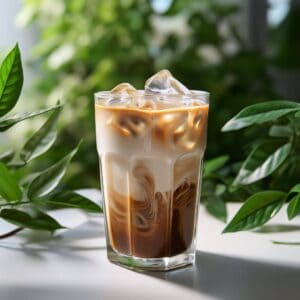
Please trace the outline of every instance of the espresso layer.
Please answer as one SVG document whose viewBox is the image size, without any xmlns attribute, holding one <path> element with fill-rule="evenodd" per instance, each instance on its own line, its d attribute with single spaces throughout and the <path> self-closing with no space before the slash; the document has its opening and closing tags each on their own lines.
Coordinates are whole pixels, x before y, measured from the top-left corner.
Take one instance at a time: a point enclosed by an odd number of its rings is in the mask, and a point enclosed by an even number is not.
<svg viewBox="0 0 300 300">
<path fill-rule="evenodd" d="M 184 251 L 190 246 L 194 234 L 195 212 L 197 197 L 197 181 L 198 175 L 184 177 L 177 185 L 174 191 L 157 191 L 154 177 L 152 173 L 140 159 L 133 161 L 133 167 L 128 174 L 128 191 L 133 191 L 125 196 L 119 193 L 114 186 L 109 184 L 105 193 L 106 208 L 107 210 L 109 231 L 111 243 L 114 249 L 124 254 L 133 255 L 140 257 L 152 257 L 152 258 L 176 255 Z M 115 174 L 113 170 L 115 155 L 105 155 L 103 158 L 103 171 L 112 178 L 117 177 L 121 174 Z M 199 159 L 194 158 L 194 167 L 196 174 L 199 168 Z M 147 158 L 146 162 L 150 163 L 150 160 L 163 162 L 160 157 Z M 170 170 L 170 177 L 172 182 L 177 170 Z M 175 162 L 175 168 L 181 163 Z M 179 170 L 182 172 L 182 165 Z"/>
</svg>

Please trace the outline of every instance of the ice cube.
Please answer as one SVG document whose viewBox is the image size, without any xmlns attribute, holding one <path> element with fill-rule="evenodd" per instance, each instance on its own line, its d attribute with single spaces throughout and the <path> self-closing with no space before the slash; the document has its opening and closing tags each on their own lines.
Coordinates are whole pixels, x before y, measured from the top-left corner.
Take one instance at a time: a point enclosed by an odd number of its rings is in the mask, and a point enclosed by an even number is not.
<svg viewBox="0 0 300 300">
<path fill-rule="evenodd" d="M 111 92 L 112 97 L 105 103 L 108 105 L 112 105 L 125 104 L 123 103 L 130 104 L 133 100 L 133 96 L 132 99 L 129 99 L 129 97 L 134 95 L 136 92 L 137 91 L 131 84 L 127 83 L 122 83 L 120 84 L 119 84 L 112 89 Z"/>
<path fill-rule="evenodd" d="M 145 84 L 145 92 L 149 94 L 153 93 L 170 94 L 176 94 L 181 95 L 190 94 L 191 92 L 184 85 L 174 78 L 170 71 L 166 70 L 161 70 L 148 79 Z"/>
<path fill-rule="evenodd" d="M 112 94 L 124 95 L 128 95 L 129 96 L 134 94 L 135 92 L 136 94 L 136 90 L 131 84 L 127 83 L 121 83 L 114 87 L 111 91 Z"/>
</svg>

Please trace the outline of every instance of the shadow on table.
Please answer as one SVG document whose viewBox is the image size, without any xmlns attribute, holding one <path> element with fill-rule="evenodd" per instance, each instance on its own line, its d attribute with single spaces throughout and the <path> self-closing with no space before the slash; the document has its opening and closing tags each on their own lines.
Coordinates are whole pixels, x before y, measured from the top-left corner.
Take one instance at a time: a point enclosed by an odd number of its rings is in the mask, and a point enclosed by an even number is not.
<svg viewBox="0 0 300 300">
<path fill-rule="evenodd" d="M 197 251 L 195 265 L 190 267 L 176 270 L 166 273 L 147 273 L 147 275 L 153 276 L 167 281 L 176 283 L 219 299 L 228 300 L 270 300 L 268 299 L 277 300 L 288 299 L 290 300 L 299 299 L 300 292 L 299 288 L 300 284 L 300 268 L 296 268 L 276 265 L 252 261 L 243 259 L 224 256 Z"/>
<path fill-rule="evenodd" d="M 10 242 L 10 239 L 6 240 L 0 241 L 0 248 L 3 248 L 11 250 L 20 251 L 34 259 L 43 259 L 43 253 L 52 253 L 63 256 L 68 259 L 86 259 L 85 256 L 80 255 L 80 252 L 85 251 L 97 251 L 106 249 L 104 238 L 105 234 L 103 224 L 96 221 L 90 220 L 74 228 L 68 230 L 52 237 L 48 232 L 30 232 L 27 234 L 20 235 L 21 241 L 17 242 Z M 91 245 L 91 242 L 86 245 L 81 241 L 87 239 L 95 239 L 95 243 Z M 100 243 L 98 238 L 102 238 Z"/>
<path fill-rule="evenodd" d="M 14 286 L 10 287 L 0 287 L 1 291 L 1 299 L 6 300 L 14 300 L 18 299 L 27 300 L 51 300 L 55 299 L 59 300 L 63 299 L 70 300 L 81 300 L 85 299 L 90 300 L 97 300 L 101 299 L 101 297 L 98 290 L 92 289 L 79 289 L 75 287 L 70 288 L 70 287 L 65 288 L 59 287 L 55 288 L 39 287 L 35 288 L 17 287 Z"/>
</svg>

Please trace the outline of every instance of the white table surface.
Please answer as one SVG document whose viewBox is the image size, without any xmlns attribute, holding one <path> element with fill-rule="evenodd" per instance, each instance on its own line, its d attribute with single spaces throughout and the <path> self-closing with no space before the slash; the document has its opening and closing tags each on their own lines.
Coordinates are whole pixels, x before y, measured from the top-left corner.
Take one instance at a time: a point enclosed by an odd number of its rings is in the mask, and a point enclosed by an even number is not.
<svg viewBox="0 0 300 300">
<path fill-rule="evenodd" d="M 273 245 L 270 240 L 291 241 L 300 241 L 300 218 L 288 223 L 284 210 L 275 217 L 268 228 L 279 224 L 288 231 L 278 233 L 260 233 L 246 232 L 220 235 L 224 224 L 208 215 L 202 206 L 199 215 L 197 253 L 196 263 L 194 266 L 165 273 L 152 273 L 142 274 L 125 269 L 110 263 L 106 258 L 103 217 L 87 215 L 77 210 L 63 210 L 51 213 L 63 224 L 72 229 L 58 232 L 50 240 L 48 234 L 25 231 L 16 236 L 0 241 L 0 300 L 44 300 L 53 299 L 57 300 L 144 299 L 170 299 L 174 300 L 197 299 L 259 300 L 300 299 L 300 246 Z M 238 208 L 239 204 L 229 204 L 229 212 L 230 218 Z M 12 228 L 10 224 L 0 223 L 0 232 L 4 232 Z M 92 193 L 94 198 L 100 198 L 97 193 Z"/>
</svg>

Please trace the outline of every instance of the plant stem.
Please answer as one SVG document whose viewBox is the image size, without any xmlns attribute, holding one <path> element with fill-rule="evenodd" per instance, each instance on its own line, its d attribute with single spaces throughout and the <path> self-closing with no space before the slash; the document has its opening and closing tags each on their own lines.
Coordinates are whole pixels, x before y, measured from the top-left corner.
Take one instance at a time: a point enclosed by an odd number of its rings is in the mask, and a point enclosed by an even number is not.
<svg viewBox="0 0 300 300">
<path fill-rule="evenodd" d="M 27 204 L 31 202 L 29 201 L 25 201 L 21 202 L 15 203 L 10 203 L 0 204 L 0 207 L 11 206 L 18 205 Z"/>
<path fill-rule="evenodd" d="M 19 232 L 23 230 L 25 228 L 19 227 L 15 229 L 4 234 L 0 235 L 0 239 L 4 239 L 17 234 Z"/>
<path fill-rule="evenodd" d="M 272 240 L 273 245 L 274 244 L 281 245 L 293 245 L 300 246 L 300 242 L 285 242 Z"/>
</svg>

